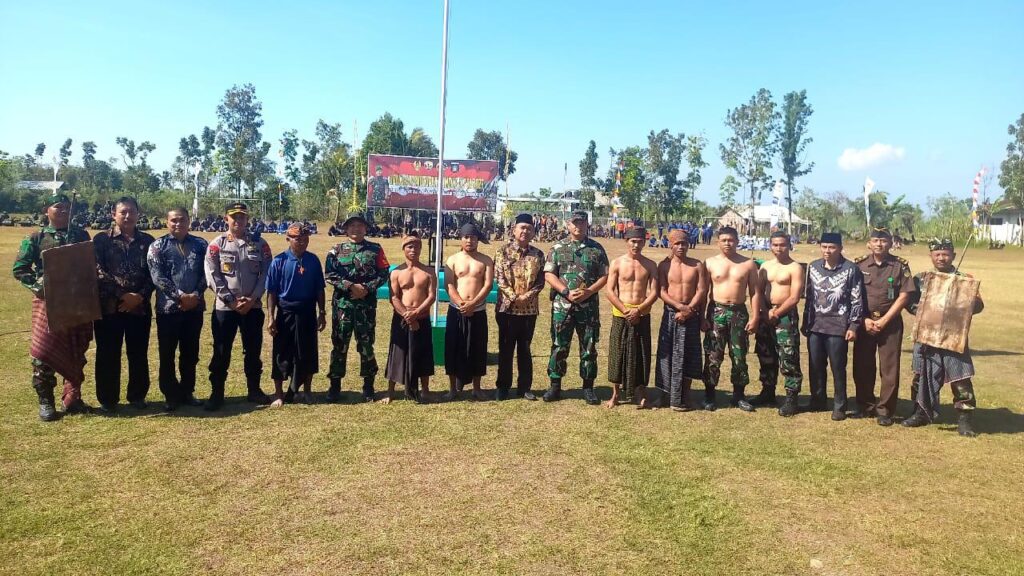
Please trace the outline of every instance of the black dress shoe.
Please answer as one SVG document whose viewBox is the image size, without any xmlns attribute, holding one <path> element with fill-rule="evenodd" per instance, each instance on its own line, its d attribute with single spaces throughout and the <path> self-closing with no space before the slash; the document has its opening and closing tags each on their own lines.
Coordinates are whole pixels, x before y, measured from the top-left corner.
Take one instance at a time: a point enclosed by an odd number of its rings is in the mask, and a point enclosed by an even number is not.
<svg viewBox="0 0 1024 576">
<path fill-rule="evenodd" d="M 165 402 L 163 406 L 164 411 L 169 412 L 174 412 L 177 408 L 178 404 L 171 402 Z"/>
<path fill-rule="evenodd" d="M 497 388 L 495 392 L 495 401 L 503 401 L 509 399 L 509 390 L 504 388 Z"/>
<path fill-rule="evenodd" d="M 97 408 L 97 412 L 102 413 L 100 414 L 111 416 L 116 414 L 118 410 L 117 404 L 101 404 Z"/>
<path fill-rule="evenodd" d="M 134 401 L 129 401 L 129 405 L 133 408 L 137 410 L 145 410 L 148 408 L 148 404 L 143 400 L 132 400 Z"/>
<path fill-rule="evenodd" d="M 892 417 L 887 415 L 879 415 L 877 418 L 878 425 L 886 427 L 893 425 L 894 421 Z"/>
<path fill-rule="evenodd" d="M 223 406 L 225 400 L 221 397 L 217 397 L 211 396 L 205 403 L 203 409 L 211 412 L 220 410 Z"/>
<path fill-rule="evenodd" d="M 855 408 L 849 416 L 849 418 L 854 419 L 861 419 L 865 418 L 865 412 L 859 408 Z"/>
<path fill-rule="evenodd" d="M 247 401 L 253 403 L 261 405 L 268 404 L 272 401 L 270 397 L 266 394 L 260 390 L 261 391 L 252 392 L 247 395 Z"/>
<path fill-rule="evenodd" d="M 911 428 L 916 427 L 920 427 L 928 425 L 930 422 L 927 416 L 923 410 L 917 409 L 912 415 L 901 423 L 902 426 Z"/>
<path fill-rule="evenodd" d="M 703 410 L 708 411 L 714 412 L 717 408 L 716 401 L 712 398 L 706 398 L 703 403 Z"/>
<path fill-rule="evenodd" d="M 812 398 L 806 408 L 806 411 L 811 412 L 823 412 L 828 410 L 826 399 L 816 399 Z"/>
<path fill-rule="evenodd" d="M 339 389 L 330 388 L 327 393 L 326 398 L 329 403 L 337 403 L 341 401 L 341 393 Z"/>
<path fill-rule="evenodd" d="M 522 394 L 522 398 L 529 401 L 535 401 L 537 400 L 537 396 L 531 391 L 527 391 Z"/>
<path fill-rule="evenodd" d="M 197 407 L 202 406 L 204 402 L 196 398 L 193 394 L 189 394 L 182 399 L 181 404 L 188 406 Z"/>
<path fill-rule="evenodd" d="M 750 404 L 755 407 L 772 406 L 776 406 L 777 400 L 774 389 L 769 388 L 767 393 L 763 388 L 761 393 L 749 400 Z"/>
<path fill-rule="evenodd" d="M 597 396 L 593 388 L 583 388 L 583 395 L 585 403 L 589 405 L 597 405 L 601 403 Z"/>
<path fill-rule="evenodd" d="M 738 400 L 733 400 L 730 402 L 731 406 L 736 407 L 743 411 L 748 412 L 755 412 L 755 407 L 751 403 L 745 399 L 740 399 Z"/>
<path fill-rule="evenodd" d="M 833 410 L 831 417 L 832 421 L 841 421 L 846 420 L 847 416 L 845 412 L 841 410 Z"/>
</svg>

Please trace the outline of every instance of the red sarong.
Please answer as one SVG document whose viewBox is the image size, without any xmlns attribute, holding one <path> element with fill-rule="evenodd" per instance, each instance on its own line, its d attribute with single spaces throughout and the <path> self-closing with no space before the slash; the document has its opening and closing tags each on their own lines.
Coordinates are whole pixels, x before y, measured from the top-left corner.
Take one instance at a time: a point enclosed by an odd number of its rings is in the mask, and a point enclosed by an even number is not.
<svg viewBox="0 0 1024 576">
<path fill-rule="evenodd" d="M 37 297 L 32 300 L 32 326 L 30 356 L 46 364 L 65 379 L 65 396 L 68 396 L 68 385 L 79 390 L 85 378 L 84 371 L 86 361 L 85 354 L 92 339 L 93 331 L 92 323 L 84 323 L 66 330 L 55 332 L 49 331 L 45 302 Z"/>
</svg>

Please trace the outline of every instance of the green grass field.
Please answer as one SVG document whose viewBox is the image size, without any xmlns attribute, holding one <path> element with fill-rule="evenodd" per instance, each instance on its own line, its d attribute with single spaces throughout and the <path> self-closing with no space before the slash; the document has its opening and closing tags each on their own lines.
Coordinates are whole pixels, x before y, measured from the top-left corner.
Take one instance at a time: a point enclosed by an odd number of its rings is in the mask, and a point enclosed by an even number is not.
<svg viewBox="0 0 1024 576">
<path fill-rule="evenodd" d="M 1024 345 L 1024 256 L 1017 250 L 969 252 L 964 268 L 980 279 L 987 310 L 975 319 L 971 343 L 977 368 L 977 440 L 957 437 L 947 390 L 941 423 L 921 429 L 881 428 L 871 420 L 832 422 L 826 412 L 781 419 L 773 410 L 676 413 L 587 407 L 578 398 L 579 379 L 570 355 L 569 400 L 553 404 L 521 401 L 416 405 L 410 403 L 329 405 L 322 402 L 326 377 L 313 380 L 320 404 L 256 410 L 245 402 L 240 357 L 236 352 L 225 411 L 212 415 L 191 407 L 167 416 L 159 411 L 155 330 L 151 342 L 152 408 L 142 413 L 125 408 L 118 417 L 74 416 L 49 424 L 38 421 L 28 358 L 30 299 L 8 272 L 0 277 L 0 396 L 4 413 L 0 421 L 0 573 L 5 574 L 641 574 L 820 574 L 839 575 L 1024 574 Z M 550 318 L 543 312 L 533 346 L 536 388 L 545 387 Z M 10 266 L 25 229 L 0 229 L 0 261 Z M 382 302 L 376 348 L 379 364 L 384 365 L 390 306 Z M 208 319 L 200 359 L 199 397 L 210 391 L 205 374 L 211 351 Z M 910 341 L 904 345 L 901 414 L 909 414 Z M 927 252 L 917 247 L 903 251 L 915 271 L 927 268 Z M 605 376 L 608 319 L 604 319 L 599 385 Z M 331 239 L 314 236 L 309 249 L 323 258 Z M 84 396 L 95 405 L 91 350 Z M 351 375 L 344 384 L 350 402 L 357 400 L 358 378 Z M 321 366 L 325 366 L 331 346 L 326 332 L 321 336 Z M 803 246 L 794 255 L 804 261 L 816 257 L 816 248 Z M 397 240 L 384 243 L 391 260 L 400 258 Z M 490 351 L 496 355 L 497 339 L 491 306 Z M 605 242 L 612 257 L 625 252 L 622 242 Z M 492 365 L 483 385 L 492 390 L 496 368 Z M 268 237 L 276 252 L 283 249 L 283 237 Z M 648 249 L 648 255 L 660 260 L 668 250 Z M 433 389 L 446 387 L 442 368 Z M 756 359 L 751 355 L 751 378 L 756 381 Z M 352 346 L 349 370 L 358 363 Z"/>
</svg>

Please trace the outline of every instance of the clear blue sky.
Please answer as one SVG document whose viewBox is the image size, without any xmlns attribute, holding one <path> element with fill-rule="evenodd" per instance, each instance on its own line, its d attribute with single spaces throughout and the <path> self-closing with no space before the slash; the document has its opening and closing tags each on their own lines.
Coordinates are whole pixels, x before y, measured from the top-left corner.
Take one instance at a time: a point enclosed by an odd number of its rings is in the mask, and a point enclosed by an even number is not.
<svg viewBox="0 0 1024 576">
<path fill-rule="evenodd" d="M 602 175 L 609 163 L 607 148 L 643 144 L 650 129 L 705 133 L 710 142 L 701 199 L 716 203 L 724 172 L 717 146 L 726 136 L 724 114 L 765 86 L 780 100 L 786 91 L 806 89 L 813 108 L 809 156 L 817 168 L 801 182 L 822 193 L 840 189 L 855 194 L 868 175 L 883 189 L 921 201 L 947 191 L 969 196 L 972 177 L 982 164 L 996 166 L 1005 157 L 1006 127 L 1023 112 L 1024 3 L 1019 0 L 900 2 L 685 2 L 673 1 L 505 2 L 452 0 L 450 45 L 447 156 L 461 156 L 475 128 L 511 130 L 511 145 L 520 155 L 510 186 L 514 195 L 545 186 L 561 189 L 564 163 L 569 162 L 569 187 L 578 184 L 578 163 L 590 138 L 597 141 Z M 21 155 L 45 141 L 50 156 L 67 136 L 74 139 L 77 164 L 82 140 L 96 140 L 101 158 L 117 155 L 116 136 L 152 141 L 158 146 L 150 161 L 159 171 L 170 166 L 180 138 L 216 123 L 215 107 L 230 85 L 253 82 L 264 107 L 264 137 L 276 145 L 283 130 L 295 128 L 308 139 L 318 118 L 341 123 L 350 139 L 354 120 L 361 131 L 386 110 L 438 138 L 441 2 L 424 0 L 245 2 L 74 2 L 44 1 L 0 3 L 0 80 L 0 149 Z M 843 169 L 838 162 L 845 149 L 852 149 Z"/>
</svg>

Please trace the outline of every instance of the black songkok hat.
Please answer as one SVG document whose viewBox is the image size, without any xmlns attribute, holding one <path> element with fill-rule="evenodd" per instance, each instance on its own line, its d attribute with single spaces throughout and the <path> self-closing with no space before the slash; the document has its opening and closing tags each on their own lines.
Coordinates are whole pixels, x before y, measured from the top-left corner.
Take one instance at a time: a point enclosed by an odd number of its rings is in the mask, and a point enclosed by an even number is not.
<svg viewBox="0 0 1024 576">
<path fill-rule="evenodd" d="M 822 244 L 828 243 L 837 245 L 842 246 L 842 234 L 835 232 L 831 232 L 827 233 L 823 233 L 821 237 L 820 242 Z"/>
</svg>

